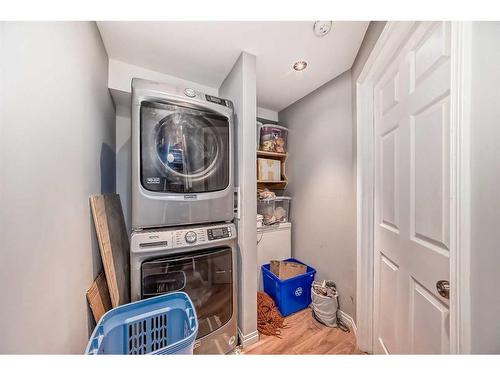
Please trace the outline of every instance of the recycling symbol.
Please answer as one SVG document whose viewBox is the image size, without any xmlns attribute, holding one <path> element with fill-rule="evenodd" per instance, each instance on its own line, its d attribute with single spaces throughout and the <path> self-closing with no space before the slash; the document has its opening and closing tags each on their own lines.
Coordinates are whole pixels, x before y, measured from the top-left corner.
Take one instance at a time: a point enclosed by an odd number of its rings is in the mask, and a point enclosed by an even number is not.
<svg viewBox="0 0 500 375">
<path fill-rule="evenodd" d="M 298 297 L 302 295 L 303 291 L 301 287 L 298 287 L 295 291 L 295 296 Z"/>
</svg>

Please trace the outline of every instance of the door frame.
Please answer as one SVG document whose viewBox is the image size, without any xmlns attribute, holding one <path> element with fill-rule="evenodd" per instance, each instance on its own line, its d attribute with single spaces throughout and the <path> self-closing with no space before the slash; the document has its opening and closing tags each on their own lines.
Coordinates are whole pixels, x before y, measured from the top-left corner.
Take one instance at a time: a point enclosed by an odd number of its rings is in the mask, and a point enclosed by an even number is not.
<svg viewBox="0 0 500 375">
<path fill-rule="evenodd" d="M 451 192 L 450 215 L 450 354 L 470 354 L 470 165 L 470 104 L 471 68 L 471 22 L 451 22 L 451 33 L 450 142 L 450 186 Z M 402 47 L 408 36 L 420 22 L 387 22 L 356 83 L 357 113 L 357 296 L 356 310 L 358 346 L 364 351 L 373 352 L 374 274 L 374 161 L 374 85 L 377 78 Z"/>
</svg>

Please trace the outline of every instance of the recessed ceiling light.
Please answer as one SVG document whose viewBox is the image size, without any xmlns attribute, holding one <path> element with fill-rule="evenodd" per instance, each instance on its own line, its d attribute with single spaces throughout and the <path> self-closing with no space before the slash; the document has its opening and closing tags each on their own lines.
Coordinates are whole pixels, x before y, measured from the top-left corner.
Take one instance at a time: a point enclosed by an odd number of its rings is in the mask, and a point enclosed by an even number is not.
<svg viewBox="0 0 500 375">
<path fill-rule="evenodd" d="M 302 60 L 294 63 L 293 68 L 294 70 L 299 71 L 303 71 L 307 66 L 307 62 Z"/>
</svg>

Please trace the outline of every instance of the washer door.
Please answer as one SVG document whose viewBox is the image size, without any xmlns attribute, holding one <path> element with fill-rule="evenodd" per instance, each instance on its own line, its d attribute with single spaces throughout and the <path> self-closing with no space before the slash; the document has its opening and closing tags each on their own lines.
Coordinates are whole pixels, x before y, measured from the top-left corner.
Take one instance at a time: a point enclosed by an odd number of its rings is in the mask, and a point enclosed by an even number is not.
<svg viewBox="0 0 500 375">
<path fill-rule="evenodd" d="M 144 188 L 150 191 L 180 193 L 199 193 L 223 190 L 229 185 L 229 120 L 225 117 L 215 113 L 192 109 L 170 104 L 143 102 L 141 106 L 141 181 Z"/>
</svg>

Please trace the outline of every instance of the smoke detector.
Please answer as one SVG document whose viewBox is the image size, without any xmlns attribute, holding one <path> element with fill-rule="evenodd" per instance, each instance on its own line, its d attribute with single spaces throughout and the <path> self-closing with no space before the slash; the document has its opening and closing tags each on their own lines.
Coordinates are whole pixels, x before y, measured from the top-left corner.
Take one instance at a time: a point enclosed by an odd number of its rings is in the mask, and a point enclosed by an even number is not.
<svg viewBox="0 0 500 375">
<path fill-rule="evenodd" d="M 318 37 L 322 37 L 328 34 L 330 31 L 332 27 L 333 22 L 331 21 L 317 21 L 315 22 L 314 23 L 313 30 L 314 34 Z"/>
</svg>

